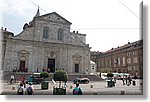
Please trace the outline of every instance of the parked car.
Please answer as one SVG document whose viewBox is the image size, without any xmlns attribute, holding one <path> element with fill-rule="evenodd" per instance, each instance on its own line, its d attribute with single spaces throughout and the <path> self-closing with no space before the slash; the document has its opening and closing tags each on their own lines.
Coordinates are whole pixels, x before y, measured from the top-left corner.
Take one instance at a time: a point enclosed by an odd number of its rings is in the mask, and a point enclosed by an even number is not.
<svg viewBox="0 0 150 102">
<path fill-rule="evenodd" d="M 77 78 L 73 80 L 73 83 L 76 84 L 76 83 L 83 84 L 88 84 L 89 83 L 89 79 L 87 78 Z"/>
<path fill-rule="evenodd" d="M 33 84 L 39 84 L 43 82 L 44 80 L 44 78 L 40 77 L 40 73 L 32 73 L 34 74 L 29 76 L 27 81 L 25 82 L 27 83 L 31 82 L 29 80 L 33 80 L 31 81 Z"/>
</svg>

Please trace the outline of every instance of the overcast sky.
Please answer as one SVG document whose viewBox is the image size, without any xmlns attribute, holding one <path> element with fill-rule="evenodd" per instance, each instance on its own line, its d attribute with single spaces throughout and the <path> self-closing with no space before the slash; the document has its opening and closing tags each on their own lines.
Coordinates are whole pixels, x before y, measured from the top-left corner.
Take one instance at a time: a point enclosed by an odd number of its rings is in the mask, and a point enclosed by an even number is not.
<svg viewBox="0 0 150 102">
<path fill-rule="evenodd" d="M 140 21 L 139 12 L 139 5 L 141 1 L 142 0 L 1 0 L 0 6 L 1 18 L 0 16 L 1 23 L 0 25 L 7 28 L 9 31 L 14 32 L 15 35 L 19 34 L 22 30 L 23 25 L 30 22 L 36 14 L 38 6 L 40 6 L 40 14 L 42 15 L 47 13 L 56 12 L 66 19 L 72 23 L 71 27 L 71 31 L 76 30 L 74 31 L 79 31 L 79 33 L 87 34 L 86 35 L 86 43 L 90 45 L 92 51 L 98 51 L 103 52 L 119 46 L 121 46 L 128 43 L 128 42 L 132 42 L 136 41 L 140 39 L 139 28 Z"/>
</svg>

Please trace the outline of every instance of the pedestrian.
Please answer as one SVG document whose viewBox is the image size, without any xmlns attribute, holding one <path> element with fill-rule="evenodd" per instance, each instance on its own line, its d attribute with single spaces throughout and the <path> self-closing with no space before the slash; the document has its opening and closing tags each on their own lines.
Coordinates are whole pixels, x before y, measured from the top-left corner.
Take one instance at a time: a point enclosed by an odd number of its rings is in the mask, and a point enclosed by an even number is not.
<svg viewBox="0 0 150 102">
<path fill-rule="evenodd" d="M 73 90 L 73 95 L 82 95 L 82 92 L 81 88 L 80 88 L 78 83 L 77 83 L 75 88 Z"/>
<path fill-rule="evenodd" d="M 29 83 L 29 85 L 26 89 L 26 94 L 29 95 L 33 95 L 34 93 L 34 86 L 33 88 L 32 83 Z"/>
<path fill-rule="evenodd" d="M 64 86 L 65 89 L 68 87 L 65 81 Z"/>
<path fill-rule="evenodd" d="M 128 84 L 128 80 L 126 75 L 125 77 L 126 85 Z"/>
<path fill-rule="evenodd" d="M 24 94 L 24 90 L 23 85 L 24 84 L 20 83 L 17 90 L 17 95 L 23 95 Z"/>
<path fill-rule="evenodd" d="M 14 71 L 15 72 L 17 72 L 17 68 L 15 66 Z"/>
<path fill-rule="evenodd" d="M 37 67 L 37 74 L 39 72 Z"/>
<path fill-rule="evenodd" d="M 26 88 L 25 77 L 26 76 L 22 76 L 21 81 L 24 87 L 25 88 Z"/>
<path fill-rule="evenodd" d="M 128 79 L 129 85 L 131 85 L 132 79 L 130 75 L 129 74 Z"/>
<path fill-rule="evenodd" d="M 122 79 L 123 85 L 125 85 L 125 76 L 123 76 Z"/>
<path fill-rule="evenodd" d="M 15 79 L 14 75 L 11 75 L 10 80 L 10 84 L 13 84 L 14 83 L 14 79 Z"/>
<path fill-rule="evenodd" d="M 32 85 L 33 80 L 33 76 L 31 74 L 28 78 L 28 83 L 31 83 Z"/>
</svg>

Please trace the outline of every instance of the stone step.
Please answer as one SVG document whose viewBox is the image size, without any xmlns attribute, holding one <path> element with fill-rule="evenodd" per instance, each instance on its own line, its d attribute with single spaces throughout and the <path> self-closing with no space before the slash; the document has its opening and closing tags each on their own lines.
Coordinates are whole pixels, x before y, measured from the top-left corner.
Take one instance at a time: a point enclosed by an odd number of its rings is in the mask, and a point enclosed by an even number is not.
<svg viewBox="0 0 150 102">
<path fill-rule="evenodd" d="M 72 81 L 77 78 L 89 78 L 90 81 L 103 81 L 103 79 L 95 75 L 91 75 L 79 74 L 68 74 L 68 81 Z M 8 74 L 4 74 L 3 77 L 4 80 L 10 80 L 10 76 L 13 75 L 14 75 L 16 80 L 21 80 L 21 77 L 24 76 L 25 76 L 25 79 L 28 79 L 29 75 L 32 75 L 34 73 L 6 73 Z M 52 79 L 53 73 L 50 73 L 50 74 L 49 78 L 44 79 L 47 81 L 51 81 Z"/>
</svg>

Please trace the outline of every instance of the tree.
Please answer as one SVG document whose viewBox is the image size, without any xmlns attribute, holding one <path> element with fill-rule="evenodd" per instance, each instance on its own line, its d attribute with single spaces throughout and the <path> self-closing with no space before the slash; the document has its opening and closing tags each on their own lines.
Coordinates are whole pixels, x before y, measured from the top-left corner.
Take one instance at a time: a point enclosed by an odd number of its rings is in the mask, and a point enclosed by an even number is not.
<svg viewBox="0 0 150 102">
<path fill-rule="evenodd" d="M 61 81 L 65 82 L 66 83 L 68 79 L 68 75 L 67 75 L 66 71 L 62 70 L 57 70 L 53 75 L 54 82 L 55 81 L 59 81 L 59 89 L 61 86 Z"/>
<path fill-rule="evenodd" d="M 46 77 L 47 79 L 49 76 L 48 72 L 41 72 L 40 75 L 40 77 L 44 78 L 44 81 Z"/>
</svg>

